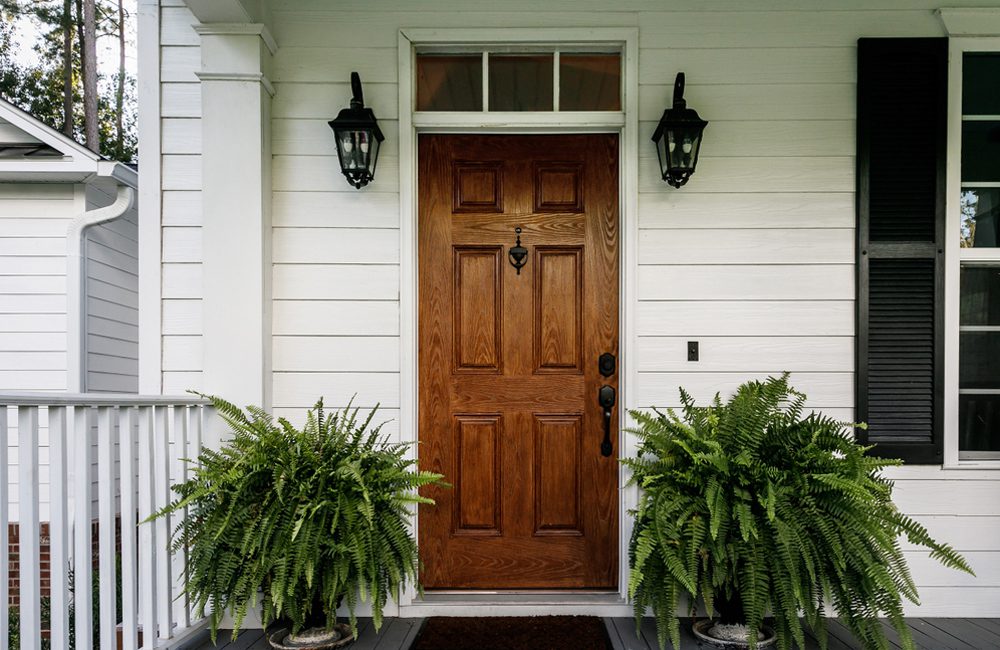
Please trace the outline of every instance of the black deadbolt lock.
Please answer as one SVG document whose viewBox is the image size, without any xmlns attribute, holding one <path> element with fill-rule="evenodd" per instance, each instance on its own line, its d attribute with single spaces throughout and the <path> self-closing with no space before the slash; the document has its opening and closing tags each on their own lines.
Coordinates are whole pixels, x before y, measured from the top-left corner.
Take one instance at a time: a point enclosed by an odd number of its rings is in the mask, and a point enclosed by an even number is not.
<svg viewBox="0 0 1000 650">
<path fill-rule="evenodd" d="M 599 357 L 598 364 L 600 374 L 604 377 L 609 377 L 615 373 L 616 367 L 616 359 L 614 355 L 610 353 L 604 353 Z"/>
</svg>

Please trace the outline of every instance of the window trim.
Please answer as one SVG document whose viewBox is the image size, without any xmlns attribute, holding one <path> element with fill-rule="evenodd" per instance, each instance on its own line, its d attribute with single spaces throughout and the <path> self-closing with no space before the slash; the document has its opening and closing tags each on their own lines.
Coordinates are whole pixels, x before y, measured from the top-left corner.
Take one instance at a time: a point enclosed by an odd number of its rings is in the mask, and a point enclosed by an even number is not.
<svg viewBox="0 0 1000 650">
<path fill-rule="evenodd" d="M 1000 249 L 964 249 L 960 247 L 961 144 L 963 119 L 962 109 L 963 59 L 966 52 L 1000 52 L 1000 36 L 974 37 L 952 35 L 949 39 L 948 120 L 948 144 L 946 183 L 946 217 L 944 243 L 945 248 L 944 337 L 944 467 L 952 469 L 1000 469 L 1000 455 L 989 452 L 961 452 L 959 448 L 959 388 L 960 288 L 961 267 L 963 262 L 1000 262 Z"/>
</svg>

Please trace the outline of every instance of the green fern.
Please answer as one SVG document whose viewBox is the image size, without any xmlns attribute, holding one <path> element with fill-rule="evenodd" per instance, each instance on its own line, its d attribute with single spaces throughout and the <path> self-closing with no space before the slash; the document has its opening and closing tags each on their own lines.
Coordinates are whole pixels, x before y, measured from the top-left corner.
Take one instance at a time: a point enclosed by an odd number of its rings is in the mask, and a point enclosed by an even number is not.
<svg viewBox="0 0 1000 650">
<path fill-rule="evenodd" d="M 631 598 L 638 623 L 649 607 L 655 616 L 660 647 L 680 645 L 677 608 L 684 595 L 692 615 L 700 603 L 711 615 L 719 597 L 742 602 L 743 619 L 754 630 L 771 616 L 781 650 L 805 646 L 801 618 L 825 641 L 825 607 L 829 605 L 866 648 L 889 648 L 879 617 L 887 617 L 908 649 L 913 647 L 903 617 L 903 598 L 917 603 L 917 592 L 900 547 L 899 536 L 931 550 L 931 556 L 950 568 L 973 573 L 966 561 L 948 545 L 937 543 L 920 524 L 898 512 L 891 499 L 893 484 L 881 476 L 882 469 L 902 463 L 874 457 L 853 441 L 852 426 L 815 413 L 803 416 L 805 396 L 789 387 L 788 374 L 743 384 L 725 404 L 718 396 L 708 407 L 700 407 L 681 389 L 682 419 L 673 411 L 631 412 L 640 443 L 638 457 L 623 461 L 642 490 L 629 549 Z"/>
<path fill-rule="evenodd" d="M 417 580 L 418 552 L 408 525 L 413 504 L 434 502 L 417 494 L 420 487 L 441 483 L 442 475 L 414 470 L 405 444 L 392 443 L 372 421 L 378 407 L 361 420 L 357 409 L 348 408 L 327 415 L 321 399 L 309 413 L 301 430 L 252 406 L 245 411 L 217 397 L 206 396 L 232 431 L 232 438 L 220 450 L 204 450 L 192 467 L 192 478 L 173 487 L 179 498 L 153 517 L 182 515 L 172 534 L 174 550 L 187 549 L 189 560 L 185 576 L 186 591 L 200 616 L 208 615 L 213 638 L 226 611 L 232 615 L 235 636 L 250 608 L 261 605 L 265 627 L 278 619 L 288 621 L 294 632 L 314 623 L 317 613 L 328 628 L 336 622 L 336 609 L 342 600 L 349 606 L 351 627 L 357 627 L 354 612 L 359 600 L 371 600 L 375 628 L 381 626 L 383 607 L 404 583 Z"/>
</svg>

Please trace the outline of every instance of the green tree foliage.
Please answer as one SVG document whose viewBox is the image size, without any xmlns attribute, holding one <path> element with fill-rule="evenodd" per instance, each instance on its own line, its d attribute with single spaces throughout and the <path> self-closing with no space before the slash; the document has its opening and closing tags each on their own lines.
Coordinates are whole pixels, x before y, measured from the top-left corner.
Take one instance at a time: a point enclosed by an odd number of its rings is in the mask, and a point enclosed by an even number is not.
<svg viewBox="0 0 1000 650">
<path fill-rule="evenodd" d="M 64 91 L 63 76 L 64 72 L 63 37 L 67 24 L 62 0 L 0 0 L 0 96 L 57 130 L 65 132 L 66 120 L 63 107 Z M 106 157 L 127 162 L 135 160 L 137 152 L 136 78 L 124 72 L 123 130 L 120 151 L 118 146 L 116 96 L 117 85 L 121 70 L 98 73 L 98 114 L 99 152 Z M 77 141 L 84 142 L 84 120 L 82 74 L 78 33 L 78 17 L 74 14 L 69 17 L 69 27 L 73 34 L 72 62 L 72 89 L 73 117 L 70 130 Z M 118 4 L 105 0 L 97 4 L 98 39 L 118 38 Z M 23 30 L 30 22 L 38 29 L 39 37 L 33 45 L 29 64 L 24 61 L 30 57 L 18 56 L 17 32 Z"/>
<path fill-rule="evenodd" d="M 256 607 L 259 591 L 263 591 L 263 619 L 266 626 L 279 618 L 289 621 L 294 632 L 317 623 L 333 626 L 341 599 L 349 606 L 351 627 L 356 627 L 354 612 L 358 599 L 371 601 L 375 628 L 379 628 L 386 599 L 408 580 L 417 580 L 418 560 L 416 543 L 407 527 L 412 504 L 434 502 L 417 494 L 419 487 L 440 483 L 441 475 L 414 470 L 405 444 L 394 444 L 371 423 L 376 411 L 359 421 L 357 408 L 326 414 L 321 400 L 307 415 L 305 426 L 299 430 L 280 417 L 276 422 L 260 408 L 250 407 L 245 411 L 217 397 L 209 398 L 232 430 L 233 438 L 218 451 L 204 450 L 193 468 L 193 478 L 172 488 L 180 497 L 156 516 L 182 515 L 174 533 L 174 549 L 188 548 L 189 562 L 185 577 L 186 589 L 200 616 L 209 613 L 213 637 L 224 614 L 229 611 L 238 632 L 249 607 Z"/>
<path fill-rule="evenodd" d="M 903 598 L 917 603 L 918 594 L 900 547 L 900 536 L 930 549 L 930 555 L 950 568 L 973 573 L 966 561 L 949 546 L 934 541 L 922 526 L 899 511 L 891 500 L 893 484 L 880 471 L 901 462 L 872 457 L 853 440 L 851 426 L 815 413 L 803 416 L 805 396 L 788 387 L 788 375 L 743 384 L 730 400 L 700 407 L 681 389 L 683 420 L 673 412 L 632 412 L 640 442 L 638 458 L 624 460 L 642 492 L 630 545 L 630 591 L 638 621 L 651 606 L 656 619 L 660 647 L 665 648 L 668 639 L 679 648 L 677 604 L 685 596 L 692 611 L 700 604 L 711 614 L 718 599 L 742 600 L 744 619 L 751 629 L 758 629 L 770 611 L 780 648 L 806 647 L 800 616 L 826 643 L 825 607 L 831 607 L 866 648 L 890 648 L 878 617 L 887 617 L 907 647 L 913 647 L 903 616 Z"/>
</svg>

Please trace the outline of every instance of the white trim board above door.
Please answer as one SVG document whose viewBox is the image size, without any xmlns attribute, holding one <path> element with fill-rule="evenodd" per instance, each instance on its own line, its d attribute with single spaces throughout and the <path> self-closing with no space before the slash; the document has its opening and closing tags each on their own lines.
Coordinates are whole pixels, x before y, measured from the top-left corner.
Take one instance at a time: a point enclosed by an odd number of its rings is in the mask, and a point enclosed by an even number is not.
<svg viewBox="0 0 1000 650">
<path fill-rule="evenodd" d="M 398 34 L 400 198 L 400 434 L 402 441 L 417 441 L 418 405 L 417 365 L 418 319 L 416 204 L 417 171 L 416 148 L 418 132 L 505 133 L 570 133 L 603 132 L 620 134 L 619 188 L 621 240 L 620 295 L 620 357 L 621 396 L 618 413 L 620 429 L 625 427 L 625 413 L 636 406 L 631 388 L 636 385 L 636 366 L 632 363 L 635 336 L 638 182 L 638 30 L 633 28 L 557 28 L 403 29 Z M 415 58 L 418 48 L 447 46 L 485 47 L 489 45 L 555 47 L 561 46 L 615 48 L 622 53 L 622 112 L 467 112 L 415 112 Z M 584 604 L 567 594 L 533 594 L 530 606 L 522 599 L 513 601 L 472 594 L 460 601 L 476 608 L 477 615 L 577 614 L 620 616 L 632 613 L 626 599 L 628 581 L 627 546 L 632 527 L 626 511 L 635 507 L 639 494 L 634 486 L 620 490 L 619 517 L 619 591 Z M 447 603 L 419 599 L 412 585 L 400 594 L 400 616 L 455 615 L 455 595 Z M 633 456 L 637 448 L 633 436 L 621 434 L 619 449 L 622 456 Z M 620 469 L 619 485 L 626 485 L 628 476 Z"/>
</svg>

